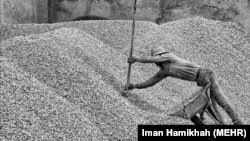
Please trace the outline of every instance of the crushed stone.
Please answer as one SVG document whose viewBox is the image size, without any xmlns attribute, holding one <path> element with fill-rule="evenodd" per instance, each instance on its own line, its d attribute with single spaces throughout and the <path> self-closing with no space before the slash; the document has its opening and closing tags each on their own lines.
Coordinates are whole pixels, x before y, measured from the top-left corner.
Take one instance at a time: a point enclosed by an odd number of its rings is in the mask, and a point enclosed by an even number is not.
<svg viewBox="0 0 250 141">
<path fill-rule="evenodd" d="M 6 132 L 0 132 L 0 137 L 5 139 L 14 138 L 13 134 L 18 134 L 18 137 L 54 139 L 70 139 L 74 137 L 80 139 L 107 140 L 137 140 L 137 124 L 193 124 L 190 122 L 179 118 L 167 116 L 168 114 L 183 106 L 184 102 L 198 89 L 196 84 L 171 78 L 162 81 L 153 87 L 142 90 L 132 90 L 130 98 L 124 98 L 120 94 L 126 81 L 127 71 L 127 60 L 130 48 L 131 34 L 131 21 L 80 21 L 74 22 L 51 24 L 40 24 L 0 25 L 1 61 L 1 98 L 3 105 L 1 111 L 0 125 L 4 128 Z M 161 46 L 179 56 L 209 68 L 215 71 L 218 81 L 223 91 L 228 97 L 246 123 L 250 123 L 250 113 L 248 109 L 250 100 L 249 53 L 249 37 L 241 26 L 234 23 L 227 23 L 210 20 L 199 17 L 195 17 L 159 25 L 149 22 L 136 22 L 134 50 L 134 56 L 146 56 L 150 54 L 150 49 L 156 46 Z M 131 82 L 136 83 L 145 80 L 156 72 L 157 68 L 152 64 L 139 64 L 135 63 L 132 67 Z M 13 122 L 19 122 L 23 127 L 17 127 L 13 130 L 9 128 Z M 25 127 L 27 123 L 32 123 L 32 126 Z M 71 126 L 72 122 L 78 127 Z"/>
</svg>

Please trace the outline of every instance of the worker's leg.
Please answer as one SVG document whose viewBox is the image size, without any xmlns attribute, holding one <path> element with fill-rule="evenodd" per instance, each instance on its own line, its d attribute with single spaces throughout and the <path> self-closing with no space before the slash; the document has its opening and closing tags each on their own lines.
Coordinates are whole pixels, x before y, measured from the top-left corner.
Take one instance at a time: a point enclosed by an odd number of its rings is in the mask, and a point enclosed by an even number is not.
<svg viewBox="0 0 250 141">
<path fill-rule="evenodd" d="M 224 95 L 220 89 L 217 83 L 215 82 L 214 81 L 210 88 L 211 95 L 218 104 L 220 106 L 225 110 L 232 120 L 233 123 L 236 124 L 242 124 L 244 123 L 240 120 L 238 115 L 234 109 L 232 105 L 229 101 Z"/>
<path fill-rule="evenodd" d="M 225 124 L 225 122 L 222 115 L 221 114 L 218 108 L 218 106 L 214 98 L 215 97 L 211 97 L 212 106 L 211 104 L 212 108 L 213 107 L 215 114 L 217 114 L 217 115 L 219 119 L 218 119 L 220 123 L 221 121 L 221 124 Z"/>
<path fill-rule="evenodd" d="M 225 110 L 232 120 L 234 124 L 243 124 L 241 120 L 239 119 L 238 115 L 233 108 L 231 104 L 224 95 L 220 89 L 216 81 L 215 80 L 214 72 L 209 69 L 205 68 L 201 68 L 199 71 L 199 75 L 197 77 L 197 85 L 200 86 L 204 87 L 210 83 L 212 83 L 210 87 L 210 91 L 211 95 L 218 104 L 220 106 Z M 215 110 L 219 111 L 218 110 L 217 107 Z M 224 119 L 221 116 L 222 120 Z"/>
</svg>

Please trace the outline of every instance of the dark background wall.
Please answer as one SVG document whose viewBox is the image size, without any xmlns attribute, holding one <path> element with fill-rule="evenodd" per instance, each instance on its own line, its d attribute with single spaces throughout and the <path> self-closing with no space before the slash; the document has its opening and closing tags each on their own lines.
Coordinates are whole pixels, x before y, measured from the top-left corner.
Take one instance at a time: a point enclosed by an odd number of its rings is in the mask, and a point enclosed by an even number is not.
<svg viewBox="0 0 250 141">
<path fill-rule="evenodd" d="M 1 4 L 0 9 L 1 13 L 1 23 L 44 23 L 48 21 L 48 0 L 1 0 Z"/>
<path fill-rule="evenodd" d="M 90 15 L 94 15 L 107 18 L 108 19 L 120 19 L 131 20 L 132 16 L 132 12 L 133 0 L 1 0 L 1 5 L 0 9 L 1 13 L 1 17 L 0 19 L 1 23 L 49 23 L 62 22 L 69 21 L 77 17 L 81 16 Z M 151 21 L 159 23 L 159 24 L 184 18 L 195 16 L 200 16 L 211 19 L 225 21 L 232 21 L 240 23 L 245 26 L 248 31 L 250 31 L 250 0 L 137 0 L 137 9 L 136 20 L 142 20 Z"/>
</svg>

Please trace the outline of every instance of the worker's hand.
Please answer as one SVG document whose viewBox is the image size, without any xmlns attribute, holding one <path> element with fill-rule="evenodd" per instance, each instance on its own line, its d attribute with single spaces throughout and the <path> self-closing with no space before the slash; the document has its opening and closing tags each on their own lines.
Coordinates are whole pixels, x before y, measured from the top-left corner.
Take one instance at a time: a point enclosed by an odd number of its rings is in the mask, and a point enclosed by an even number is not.
<svg viewBox="0 0 250 141">
<path fill-rule="evenodd" d="M 127 62 L 131 64 L 132 64 L 136 62 L 136 58 L 132 56 L 133 57 L 129 57 Z"/>
<path fill-rule="evenodd" d="M 134 85 L 130 83 L 125 85 L 125 90 L 131 90 L 135 88 L 135 85 Z"/>
</svg>

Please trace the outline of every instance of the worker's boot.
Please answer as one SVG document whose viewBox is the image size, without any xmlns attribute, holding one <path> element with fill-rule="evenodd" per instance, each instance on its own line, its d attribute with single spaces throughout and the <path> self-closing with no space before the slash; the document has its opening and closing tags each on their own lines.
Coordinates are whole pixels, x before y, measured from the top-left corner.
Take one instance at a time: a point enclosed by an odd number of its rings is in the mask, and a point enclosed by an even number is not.
<svg viewBox="0 0 250 141">
<path fill-rule="evenodd" d="M 191 120 L 195 125 L 205 125 L 205 124 L 199 117 L 195 115 L 195 116 L 192 117 Z"/>
</svg>

